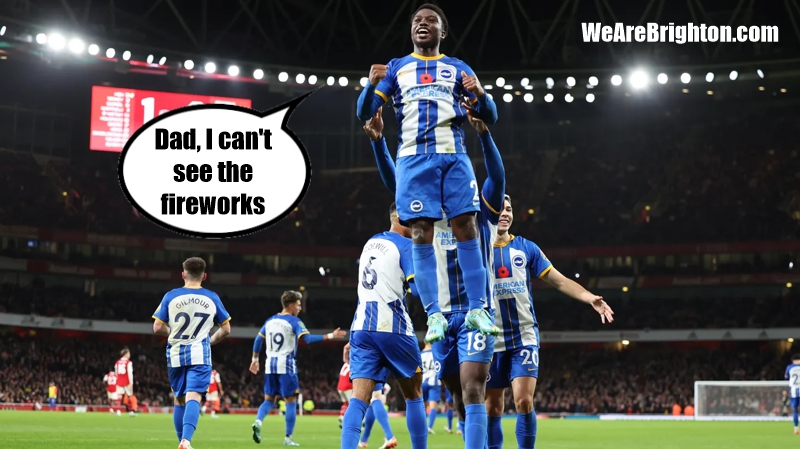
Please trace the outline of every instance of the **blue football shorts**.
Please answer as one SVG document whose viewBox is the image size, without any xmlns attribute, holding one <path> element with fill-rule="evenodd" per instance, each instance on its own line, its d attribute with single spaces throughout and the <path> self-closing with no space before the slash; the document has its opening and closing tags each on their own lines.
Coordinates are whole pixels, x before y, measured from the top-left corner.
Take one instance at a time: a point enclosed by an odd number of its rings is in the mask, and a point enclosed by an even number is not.
<svg viewBox="0 0 800 449">
<path fill-rule="evenodd" d="M 790 397 L 791 405 L 792 409 L 796 409 L 800 407 L 800 397 L 792 397 L 791 399 Z"/>
<path fill-rule="evenodd" d="M 299 380 L 296 373 L 286 374 L 265 374 L 264 395 L 274 397 L 279 395 L 284 398 L 296 396 L 299 394 Z"/>
<path fill-rule="evenodd" d="M 514 349 L 508 349 L 502 352 L 496 352 L 490 367 L 489 375 L 489 379 L 487 383 L 487 388 L 506 388 L 510 386 L 512 380 L 519 377 L 529 377 L 538 378 L 539 358 L 539 348 L 533 345 Z"/>
<path fill-rule="evenodd" d="M 461 312 L 445 313 L 449 325 L 444 340 L 433 343 L 433 354 L 438 367 L 437 376 L 441 379 L 459 373 L 461 362 L 472 362 L 488 364 L 492 361 L 495 337 L 482 335 L 478 330 L 468 330 L 465 322 L 466 312 Z"/>
<path fill-rule="evenodd" d="M 350 337 L 350 379 L 364 378 L 373 380 L 379 383 L 386 383 L 389 371 L 397 378 L 405 379 L 413 377 L 417 373 L 421 373 L 421 359 L 419 347 L 416 337 L 385 332 L 359 331 L 353 331 Z"/>
<path fill-rule="evenodd" d="M 427 382 L 422 384 L 424 402 L 441 402 L 441 395 L 442 385 L 429 385 Z"/>
<path fill-rule="evenodd" d="M 480 208 L 480 191 L 469 156 L 465 153 L 445 154 L 423 154 L 401 157 L 396 161 L 396 204 L 399 218 L 406 222 L 419 218 L 443 219 L 442 210 L 449 217 L 456 217 L 463 214 L 477 212 Z"/>
<path fill-rule="evenodd" d="M 210 384 L 212 369 L 211 365 L 192 365 L 194 366 L 174 367 L 168 368 L 168 374 L 171 388 L 175 397 L 179 398 L 183 397 L 189 392 L 204 394 L 208 389 Z"/>
</svg>

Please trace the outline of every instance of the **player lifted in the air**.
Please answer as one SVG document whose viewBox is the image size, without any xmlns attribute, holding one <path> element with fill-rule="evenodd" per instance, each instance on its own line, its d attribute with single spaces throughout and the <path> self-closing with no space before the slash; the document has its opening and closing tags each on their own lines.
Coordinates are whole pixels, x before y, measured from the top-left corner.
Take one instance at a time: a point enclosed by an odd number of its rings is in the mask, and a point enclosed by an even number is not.
<svg viewBox="0 0 800 449">
<path fill-rule="evenodd" d="M 413 236 L 413 259 L 416 282 L 424 304 L 434 303 L 440 294 L 436 276 L 438 268 L 434 242 L 434 223 L 445 215 L 449 218 L 457 249 L 454 255 L 463 274 L 466 296 L 459 299 L 468 313 L 466 318 L 468 329 L 477 329 L 485 335 L 495 335 L 499 332 L 488 313 L 491 300 L 486 295 L 487 270 L 484 265 L 476 213 L 481 209 L 481 194 L 465 145 L 465 136 L 462 126 L 467 119 L 467 109 L 461 103 L 466 99 L 479 119 L 490 125 L 497 121 L 497 107 L 485 92 L 472 69 L 460 60 L 440 53 L 439 48 L 448 31 L 448 23 L 441 9 L 431 3 L 418 7 L 411 19 L 411 38 L 415 51 L 409 55 L 391 60 L 388 65 L 372 65 L 368 84 L 358 99 L 358 117 L 363 121 L 369 120 L 390 97 L 398 120 L 397 187 L 395 194 L 398 213 L 401 220 L 410 224 Z M 441 314 L 429 311 L 427 342 L 433 342 L 443 339 L 448 324 Z"/>
<path fill-rule="evenodd" d="M 461 300 L 466 290 L 465 281 L 467 273 L 456 261 L 456 245 L 453 241 L 450 223 L 446 218 L 435 222 L 437 270 L 433 277 L 443 289 L 437 298 L 421 298 L 424 306 L 432 314 L 444 314 L 447 322 L 443 340 L 434 342 L 433 349 L 435 360 L 439 365 L 438 376 L 453 396 L 453 403 L 459 414 L 459 423 L 463 429 L 467 449 L 482 448 L 487 438 L 487 415 L 485 405 L 485 388 L 494 346 L 494 337 L 470 328 L 467 321 L 468 304 Z M 505 173 L 502 160 L 486 125 L 474 111 L 470 109 L 469 122 L 478 132 L 483 151 L 486 168 L 489 175 L 483 185 L 480 210 L 477 217 L 479 240 L 483 264 L 491 276 L 483 281 L 483 295 L 490 299 L 493 276 L 491 272 L 493 252 L 492 246 L 497 234 L 497 225 L 503 205 L 505 186 Z M 394 170 L 385 140 L 382 135 L 383 124 L 380 111 L 363 127 L 373 142 L 373 147 L 381 176 L 387 186 L 392 192 L 395 188 L 395 177 Z M 489 310 L 493 306 L 489 300 Z"/>
<path fill-rule="evenodd" d="M 798 409 L 800 409 L 800 354 L 796 354 L 792 356 L 792 363 L 786 367 L 785 378 L 789 383 L 791 407 L 793 414 L 794 434 L 800 434 L 800 430 L 798 427 Z"/>
<path fill-rule="evenodd" d="M 427 343 L 421 353 L 423 373 L 423 394 L 429 410 L 428 421 L 428 433 L 435 434 L 434 425 L 442 395 L 442 385 L 437 376 L 436 368 L 436 364 L 430 343 Z"/>
<path fill-rule="evenodd" d="M 503 447 L 503 436 L 501 422 L 504 409 L 504 390 L 510 386 L 512 390 L 517 414 L 516 433 L 518 449 L 534 449 L 537 425 L 533 402 L 539 367 L 539 330 L 533 306 L 532 278 L 540 278 L 566 295 L 590 305 L 599 313 L 603 323 L 613 321 L 613 312 L 601 297 L 591 293 L 577 283 L 565 277 L 555 268 L 536 244 L 519 236 L 510 235 L 509 229 L 513 223 L 513 212 L 511 198 L 506 195 L 498 227 L 498 237 L 494 245 L 493 269 L 494 275 L 493 295 L 496 323 L 503 332 L 495 339 L 494 352 L 487 389 L 487 410 L 489 417 L 489 449 L 497 449 Z"/>
<path fill-rule="evenodd" d="M 284 446 L 299 446 L 292 438 L 296 421 L 297 399 L 300 387 L 297 372 L 296 357 L 300 337 L 307 343 L 315 343 L 330 339 L 344 337 L 347 333 L 338 328 L 332 332 L 325 335 L 311 335 L 304 324 L 298 317 L 302 309 L 302 293 L 295 291 L 285 291 L 281 296 L 282 311 L 266 320 L 254 341 L 250 371 L 257 375 L 260 365 L 259 356 L 266 341 L 266 348 L 264 394 L 265 401 L 259 407 L 256 420 L 252 426 L 253 438 L 256 443 L 261 443 L 261 431 L 263 420 L 274 406 L 276 397 L 281 395 L 286 405 L 285 423 L 286 427 Z"/>
<path fill-rule="evenodd" d="M 358 286 L 358 303 L 351 329 L 349 358 L 353 391 L 350 404 L 345 414 L 341 442 L 341 449 L 355 449 L 359 444 L 359 435 L 362 422 L 377 384 L 385 383 L 390 370 L 395 376 L 406 402 L 406 420 L 413 449 L 425 449 L 427 445 L 427 434 L 421 384 L 422 380 L 420 352 L 405 299 L 407 288 L 415 294 L 415 286 L 406 282 L 413 274 L 411 251 L 410 230 L 400 224 L 395 205 L 389 209 L 390 231 L 377 234 L 368 240 L 363 248 L 360 260 L 361 273 Z M 392 446 L 396 446 L 396 439 L 391 439 Z"/>
<path fill-rule="evenodd" d="M 153 316 L 154 321 L 153 328 L 154 333 L 168 337 L 167 349 L 166 353 L 170 385 L 175 396 L 174 425 L 180 443 L 178 449 L 191 449 L 191 441 L 197 427 L 201 409 L 201 397 L 208 389 L 212 372 L 211 347 L 222 341 L 230 334 L 231 328 L 229 322 L 231 318 L 216 293 L 203 287 L 202 283 L 206 278 L 206 262 L 198 257 L 192 257 L 184 261 L 182 276 L 185 282 L 184 287 L 174 289 L 166 293 Z M 219 325 L 219 329 L 212 335 L 209 334 L 215 323 Z"/>
</svg>

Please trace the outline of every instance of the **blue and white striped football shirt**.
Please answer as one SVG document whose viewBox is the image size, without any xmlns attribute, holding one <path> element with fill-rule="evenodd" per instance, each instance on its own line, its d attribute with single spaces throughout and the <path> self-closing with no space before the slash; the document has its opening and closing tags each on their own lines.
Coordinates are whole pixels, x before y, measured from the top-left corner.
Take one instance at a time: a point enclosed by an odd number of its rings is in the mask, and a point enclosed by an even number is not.
<svg viewBox="0 0 800 449">
<path fill-rule="evenodd" d="M 266 351 L 265 374 L 290 374 L 297 373 L 296 357 L 300 338 L 309 333 L 304 324 L 298 317 L 288 314 L 279 313 L 268 319 L 260 330 L 259 335 L 266 340 Z"/>
</svg>

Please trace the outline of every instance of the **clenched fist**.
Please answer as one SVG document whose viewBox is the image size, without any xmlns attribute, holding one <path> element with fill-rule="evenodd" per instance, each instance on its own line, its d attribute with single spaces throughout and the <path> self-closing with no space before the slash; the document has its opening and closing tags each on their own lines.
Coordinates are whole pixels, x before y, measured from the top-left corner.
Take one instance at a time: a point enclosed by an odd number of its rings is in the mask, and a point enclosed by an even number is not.
<svg viewBox="0 0 800 449">
<path fill-rule="evenodd" d="M 369 76 L 369 81 L 372 86 L 377 86 L 380 81 L 387 75 L 388 65 L 378 64 L 373 64 L 370 69 Z"/>
<path fill-rule="evenodd" d="M 462 83 L 465 89 L 465 90 L 478 96 L 484 96 L 485 92 L 480 83 L 476 75 L 467 75 L 466 72 L 462 71 Z"/>
</svg>

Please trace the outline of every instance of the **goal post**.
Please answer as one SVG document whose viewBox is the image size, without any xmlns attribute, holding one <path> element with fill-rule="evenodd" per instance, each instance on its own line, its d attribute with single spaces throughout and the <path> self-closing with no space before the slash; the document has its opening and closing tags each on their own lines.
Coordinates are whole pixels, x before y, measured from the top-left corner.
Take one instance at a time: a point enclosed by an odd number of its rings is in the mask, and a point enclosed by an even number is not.
<svg viewBox="0 0 800 449">
<path fill-rule="evenodd" d="M 784 416 L 787 412 L 791 415 L 791 410 L 784 406 L 784 394 L 789 394 L 788 381 L 696 381 L 694 385 L 695 419 L 709 421 L 781 421 L 790 420 L 791 416 Z"/>
</svg>

